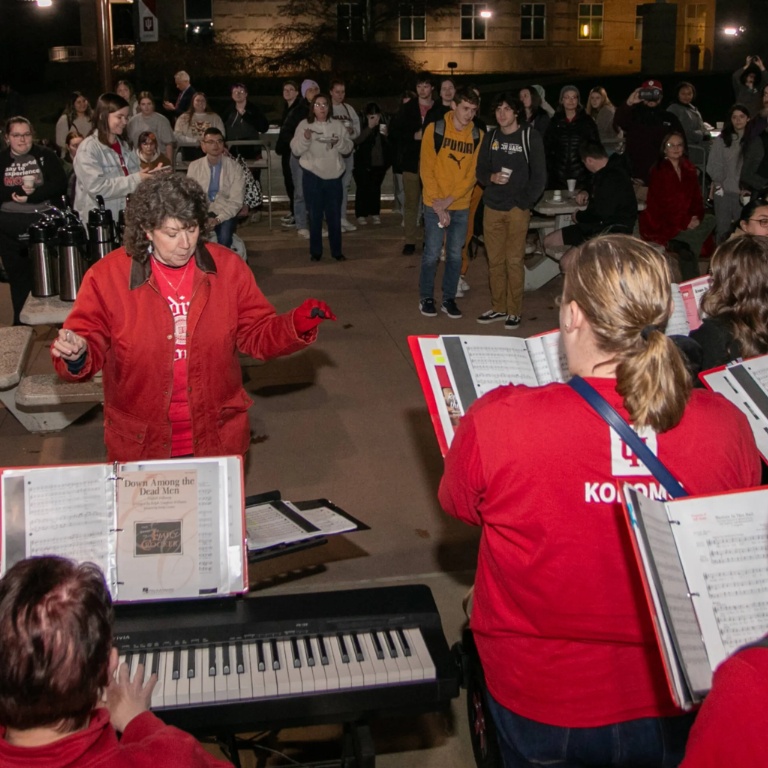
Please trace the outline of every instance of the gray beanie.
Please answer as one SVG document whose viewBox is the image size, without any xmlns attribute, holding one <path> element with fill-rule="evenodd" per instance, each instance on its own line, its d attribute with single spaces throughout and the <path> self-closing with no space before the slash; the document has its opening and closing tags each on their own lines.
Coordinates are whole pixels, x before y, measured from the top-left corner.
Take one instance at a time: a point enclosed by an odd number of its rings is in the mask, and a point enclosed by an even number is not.
<svg viewBox="0 0 768 768">
<path fill-rule="evenodd" d="M 562 100 L 565 93 L 570 91 L 574 91 L 577 95 L 579 103 L 580 105 L 580 93 L 578 89 L 575 85 L 566 85 L 561 88 L 558 103 L 562 103 Z"/>
</svg>

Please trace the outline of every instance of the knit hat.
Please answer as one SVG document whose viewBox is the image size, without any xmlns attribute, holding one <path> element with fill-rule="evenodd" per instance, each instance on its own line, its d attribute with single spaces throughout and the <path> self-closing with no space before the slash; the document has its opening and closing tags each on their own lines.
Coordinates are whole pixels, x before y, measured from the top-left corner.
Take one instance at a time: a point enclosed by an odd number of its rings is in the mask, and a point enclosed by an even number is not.
<svg viewBox="0 0 768 768">
<path fill-rule="evenodd" d="M 564 94 L 570 91 L 572 91 L 576 93 L 580 104 L 580 93 L 578 89 L 575 85 L 566 85 L 561 88 L 559 99 L 559 103 L 561 103 L 563 98 Z"/>
<path fill-rule="evenodd" d="M 307 90 L 311 89 L 311 88 L 319 90 L 319 86 L 317 82 L 313 80 L 309 79 L 305 79 L 301 84 L 300 91 L 302 97 L 305 97 Z"/>
<path fill-rule="evenodd" d="M 663 88 L 661 83 L 657 80 L 653 79 L 649 79 L 642 83 L 640 87 L 642 89 L 657 89 L 663 92 Z"/>
<path fill-rule="evenodd" d="M 534 84 L 532 87 L 534 88 L 541 98 L 542 102 L 546 100 L 546 96 L 545 91 L 542 85 L 538 84 Z"/>
</svg>

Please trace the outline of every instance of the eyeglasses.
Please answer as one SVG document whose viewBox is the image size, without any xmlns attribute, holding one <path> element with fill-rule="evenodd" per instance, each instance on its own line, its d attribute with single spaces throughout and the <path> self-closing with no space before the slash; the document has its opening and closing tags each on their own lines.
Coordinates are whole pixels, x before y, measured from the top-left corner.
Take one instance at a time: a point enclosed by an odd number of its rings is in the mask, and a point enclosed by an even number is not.
<svg viewBox="0 0 768 768">
<path fill-rule="evenodd" d="M 749 221 L 753 221 L 757 222 L 760 227 L 766 229 L 768 229 L 768 218 L 750 218 Z"/>
<path fill-rule="evenodd" d="M 221 139 L 213 139 L 211 140 L 205 140 L 201 143 L 212 145 L 223 145 L 224 141 Z"/>
<path fill-rule="evenodd" d="M 25 133 L 13 133 L 9 134 L 10 137 L 15 139 L 24 138 L 29 138 L 33 137 L 31 132 L 27 132 Z"/>
<path fill-rule="evenodd" d="M 318 102 L 313 105 L 315 109 L 316 108 L 320 107 L 321 108 L 326 108 L 326 110 L 329 106 L 329 104 L 327 103 L 320 103 Z"/>
<path fill-rule="evenodd" d="M 667 148 L 683 148 L 685 144 L 681 143 L 666 143 L 665 146 Z"/>
</svg>

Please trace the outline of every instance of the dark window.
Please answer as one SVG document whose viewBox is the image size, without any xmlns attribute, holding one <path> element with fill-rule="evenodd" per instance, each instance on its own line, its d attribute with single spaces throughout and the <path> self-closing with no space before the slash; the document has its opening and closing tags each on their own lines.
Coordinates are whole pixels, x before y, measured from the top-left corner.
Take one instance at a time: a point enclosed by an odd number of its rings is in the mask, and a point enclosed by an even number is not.
<svg viewBox="0 0 768 768">
<path fill-rule="evenodd" d="M 490 13 L 487 3 L 461 3 L 461 40 L 487 40 L 487 22 L 490 17 Z"/>
<path fill-rule="evenodd" d="M 399 3 L 399 15 L 400 41 L 422 41 L 426 40 L 426 22 L 425 5 L 422 1 L 412 3 Z"/>
<path fill-rule="evenodd" d="M 363 19 L 361 6 L 356 3 L 338 3 L 337 8 L 337 40 L 342 42 L 361 41 L 364 39 L 363 30 Z"/>
<path fill-rule="evenodd" d="M 520 40 L 544 40 L 546 36 L 546 5 L 543 3 L 533 3 L 531 4 L 521 4 L 521 29 Z"/>
</svg>

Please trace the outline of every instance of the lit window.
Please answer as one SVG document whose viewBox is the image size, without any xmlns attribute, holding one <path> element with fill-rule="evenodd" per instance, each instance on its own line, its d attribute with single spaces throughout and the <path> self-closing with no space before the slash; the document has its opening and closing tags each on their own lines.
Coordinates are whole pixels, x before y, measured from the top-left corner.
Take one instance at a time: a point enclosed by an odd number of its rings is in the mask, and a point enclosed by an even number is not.
<svg viewBox="0 0 768 768">
<path fill-rule="evenodd" d="M 337 41 L 344 42 L 361 41 L 364 39 L 363 28 L 363 18 L 361 6 L 357 3 L 338 3 L 337 8 Z"/>
<path fill-rule="evenodd" d="M 544 40 L 546 32 L 546 5 L 543 3 L 533 3 L 531 4 L 521 4 L 520 17 L 521 26 L 520 29 L 520 40 Z"/>
<path fill-rule="evenodd" d="M 400 41 L 422 41 L 426 40 L 426 25 L 425 2 L 415 2 L 413 3 L 399 3 L 399 17 Z"/>
<path fill-rule="evenodd" d="M 489 11 L 488 3 L 461 3 L 461 40 L 487 40 L 487 26 Z"/>
<path fill-rule="evenodd" d="M 603 4 L 580 4 L 578 12 L 578 39 L 583 40 L 602 40 L 603 36 Z"/>
</svg>

